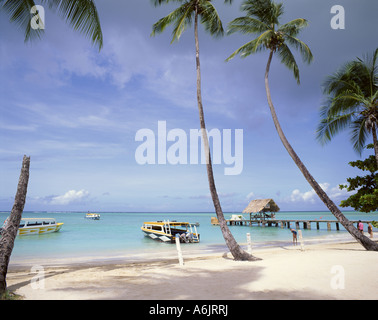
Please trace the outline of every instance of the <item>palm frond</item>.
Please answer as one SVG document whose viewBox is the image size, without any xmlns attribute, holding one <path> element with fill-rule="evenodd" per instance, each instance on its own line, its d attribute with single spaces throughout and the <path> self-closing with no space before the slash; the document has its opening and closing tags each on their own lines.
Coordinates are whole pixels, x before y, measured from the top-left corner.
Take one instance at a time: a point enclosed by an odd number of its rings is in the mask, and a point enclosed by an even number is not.
<svg viewBox="0 0 378 320">
<path fill-rule="evenodd" d="M 273 32 L 272 30 L 268 30 L 263 33 L 257 38 L 253 40 L 242 46 L 238 49 L 225 60 L 228 61 L 232 59 L 237 55 L 240 54 L 240 58 L 244 58 L 252 54 L 262 50 L 267 49 L 266 48 L 265 44 L 267 39 L 268 39 L 272 36 Z"/>
<path fill-rule="evenodd" d="M 372 74 L 371 76 L 373 80 L 373 83 L 376 91 L 378 88 L 378 48 L 376 49 L 375 50 L 373 56 L 373 63 Z"/>
<path fill-rule="evenodd" d="M 199 14 L 201 18 L 201 22 L 207 32 L 214 36 L 221 36 L 225 33 L 224 32 L 221 20 L 216 9 L 210 1 L 204 1 L 199 4 Z"/>
<path fill-rule="evenodd" d="M 283 5 L 274 3 L 272 0 L 245 0 L 241 6 L 242 11 L 246 12 L 247 16 L 255 17 L 262 22 L 268 25 L 277 25 L 279 17 L 283 14 Z"/>
<path fill-rule="evenodd" d="M 179 8 L 179 17 L 178 15 L 175 22 L 174 20 L 174 28 L 172 34 L 172 39 L 171 43 L 172 43 L 177 40 L 177 42 L 180 38 L 182 34 L 186 29 L 187 27 L 191 25 L 192 21 L 192 17 L 194 12 L 194 6 L 193 2 L 188 2 L 184 4 Z"/>
<path fill-rule="evenodd" d="M 323 83 L 322 85 L 324 94 L 331 94 L 335 96 L 346 90 L 352 90 L 353 88 L 353 81 L 351 81 L 351 76 L 352 64 L 349 63 L 344 65 L 340 68 L 333 74 L 327 77 Z"/>
<path fill-rule="evenodd" d="M 269 29 L 271 29 L 271 27 L 265 23 L 254 18 L 252 17 L 246 16 L 244 17 L 240 17 L 235 19 L 228 24 L 228 28 L 227 33 L 230 34 L 237 32 L 239 32 L 243 34 L 252 34 L 257 33 L 264 32 Z"/>
<path fill-rule="evenodd" d="M 41 3 L 48 3 L 49 8 L 58 11 L 58 14 L 76 30 L 82 33 L 87 37 L 91 39 L 92 43 L 98 46 L 99 50 L 101 50 L 103 43 L 103 36 L 99 16 L 95 5 L 93 0 L 82 0 L 78 1 L 72 0 L 42 0 Z"/>
<path fill-rule="evenodd" d="M 285 43 L 278 48 L 277 52 L 281 59 L 281 62 L 292 71 L 293 71 L 294 77 L 297 81 L 298 85 L 300 83 L 299 70 L 298 66 L 292 53 L 289 48 Z"/>
<path fill-rule="evenodd" d="M 322 144 L 329 142 L 338 132 L 350 126 L 353 118 L 354 112 L 338 115 L 333 117 L 331 116 L 322 119 L 316 131 L 317 134 L 316 139 Z"/>
<path fill-rule="evenodd" d="M 308 22 L 307 20 L 302 18 L 297 18 L 299 19 L 295 19 L 285 24 L 280 26 L 278 30 L 287 35 L 290 36 L 294 37 L 298 35 L 298 34 L 303 28 L 308 26 Z"/>
<path fill-rule="evenodd" d="M 329 104 L 328 116 L 335 116 L 341 113 L 350 112 L 355 111 L 353 112 L 358 113 L 370 104 L 370 100 L 366 98 L 364 94 L 358 84 L 353 81 L 342 81 L 342 90 L 338 87 L 335 93 L 331 93 L 328 98 Z"/>
<path fill-rule="evenodd" d="M 192 7 L 193 3 L 187 2 L 178 8 L 173 11 L 165 17 L 162 18 L 154 24 L 152 28 L 153 30 L 150 36 L 154 36 L 158 33 L 162 33 L 168 25 L 174 24 L 174 29 L 172 33 L 172 39 L 171 43 L 179 39 L 181 35 L 186 28 L 191 22 L 191 17 L 193 9 Z"/>
<path fill-rule="evenodd" d="M 8 15 L 11 22 L 16 24 L 20 29 L 24 30 L 25 37 L 24 40 L 25 42 L 30 41 L 36 38 L 41 38 L 44 31 L 43 29 L 32 29 L 30 24 L 31 18 L 31 8 L 35 6 L 34 0 L 6 0 L 0 2 L 0 10 L 4 12 Z"/>
<path fill-rule="evenodd" d="M 365 109 L 370 105 L 370 100 L 366 98 L 363 94 L 355 92 L 347 91 L 343 93 L 342 93 L 335 97 L 334 97 L 332 102 L 333 104 L 332 113 L 336 114 L 340 112 L 344 112 L 347 110 L 355 109 L 355 112 L 360 112 Z"/>
<path fill-rule="evenodd" d="M 366 141 L 369 133 L 365 125 L 366 119 L 363 117 L 359 117 L 352 122 L 351 127 L 351 141 L 353 145 L 354 150 L 360 154 L 361 154 L 365 146 Z"/>
<path fill-rule="evenodd" d="M 295 37 L 289 35 L 285 35 L 285 39 L 287 43 L 295 47 L 299 51 L 304 62 L 308 63 L 309 64 L 312 62 L 313 58 L 312 52 L 311 51 L 309 47 L 302 41 Z"/>
<path fill-rule="evenodd" d="M 240 54 L 240 58 L 245 58 L 252 54 L 253 53 L 266 49 L 265 46 L 264 42 L 261 41 L 257 38 L 245 44 L 238 49 L 225 60 L 229 61 L 239 54 Z"/>
<path fill-rule="evenodd" d="M 162 5 L 163 4 L 167 4 L 171 2 L 177 2 L 182 3 L 186 1 L 187 0 L 151 0 L 152 3 L 156 6 Z"/>
</svg>

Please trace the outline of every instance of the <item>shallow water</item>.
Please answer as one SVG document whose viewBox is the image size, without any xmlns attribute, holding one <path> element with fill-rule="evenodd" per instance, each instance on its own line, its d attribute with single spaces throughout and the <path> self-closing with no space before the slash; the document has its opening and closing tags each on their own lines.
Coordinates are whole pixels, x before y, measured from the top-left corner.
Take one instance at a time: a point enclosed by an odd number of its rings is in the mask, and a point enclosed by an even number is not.
<svg viewBox="0 0 378 320">
<path fill-rule="evenodd" d="M 48 234 L 17 237 L 12 255 L 12 261 L 36 258 L 60 259 L 76 257 L 97 257 L 123 255 L 133 255 L 154 253 L 169 250 L 175 245 L 155 241 L 144 236 L 140 229 L 144 221 L 171 220 L 194 222 L 200 222 L 199 230 L 201 242 L 198 244 L 183 244 L 183 250 L 187 249 L 202 250 L 207 253 L 226 249 L 220 227 L 211 225 L 210 220 L 214 213 L 136 213 L 102 212 L 100 221 L 84 219 L 86 213 L 80 212 L 24 212 L 23 217 L 51 217 L 64 224 L 60 232 Z M 292 236 L 289 229 L 277 227 L 237 226 L 229 226 L 236 240 L 245 247 L 246 241 L 246 233 L 250 233 L 253 247 L 280 246 L 291 244 Z M 302 230 L 303 238 L 307 241 L 313 242 L 351 240 L 351 236 L 340 225 L 340 231 L 334 230 L 336 225 L 332 224 L 332 230 L 328 232 L 326 223 L 320 223 L 320 230 L 316 230 L 316 225 L 312 224 L 312 230 Z M 277 219 L 324 220 L 336 220 L 330 212 L 281 212 L 276 215 Z M 378 220 L 378 213 L 370 214 L 351 212 L 344 212 L 349 220 Z M 0 212 L 0 221 L 4 221 L 10 212 Z M 226 219 L 231 217 L 231 213 L 225 213 Z"/>
</svg>

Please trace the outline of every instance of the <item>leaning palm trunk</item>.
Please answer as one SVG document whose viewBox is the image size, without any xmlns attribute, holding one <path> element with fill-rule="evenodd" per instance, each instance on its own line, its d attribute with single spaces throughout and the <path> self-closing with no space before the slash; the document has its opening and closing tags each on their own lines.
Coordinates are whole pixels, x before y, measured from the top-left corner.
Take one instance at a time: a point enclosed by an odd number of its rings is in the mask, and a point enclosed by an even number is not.
<svg viewBox="0 0 378 320">
<path fill-rule="evenodd" d="M 21 172 L 14 204 L 6 226 L 3 229 L 1 238 L 0 243 L 0 294 L 4 293 L 6 289 L 6 277 L 10 258 L 14 245 L 14 241 L 16 237 L 20 222 L 25 203 L 28 183 L 29 177 L 30 157 L 24 156 L 22 166 Z"/>
<path fill-rule="evenodd" d="M 206 159 L 206 164 L 209 186 L 212 199 L 221 230 L 226 243 L 235 260 L 261 260 L 259 259 L 241 249 L 241 248 L 234 238 L 228 227 L 222 211 L 215 184 L 213 172 L 208 138 L 205 123 L 202 101 L 201 88 L 201 78 L 200 63 L 199 52 L 198 29 L 198 15 L 196 12 L 195 17 L 195 34 L 196 56 L 197 84 L 197 97 L 201 130 L 203 139 Z"/>
<path fill-rule="evenodd" d="M 309 172 L 298 156 L 295 152 L 286 138 L 282 130 L 275 111 L 271 98 L 268 79 L 271 61 L 273 56 L 273 52 L 271 49 L 266 69 L 265 78 L 265 86 L 267 95 L 267 99 L 275 126 L 279 136 L 284 146 L 308 182 L 322 201 L 337 219 L 344 227 L 366 250 L 373 251 L 378 251 L 378 243 L 371 240 L 359 232 L 353 225 L 341 212 L 338 208 L 319 185 Z"/>
</svg>

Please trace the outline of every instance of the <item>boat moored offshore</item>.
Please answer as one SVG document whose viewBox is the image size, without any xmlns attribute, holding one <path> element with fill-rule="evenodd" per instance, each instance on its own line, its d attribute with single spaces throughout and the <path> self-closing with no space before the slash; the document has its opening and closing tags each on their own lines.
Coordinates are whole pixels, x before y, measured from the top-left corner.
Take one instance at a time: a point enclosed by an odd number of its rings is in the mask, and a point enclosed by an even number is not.
<svg viewBox="0 0 378 320">
<path fill-rule="evenodd" d="M 198 233 L 195 225 L 188 222 L 167 221 L 144 222 L 141 229 L 144 234 L 152 239 L 157 240 L 164 242 L 173 243 L 176 241 L 176 237 L 180 237 L 180 242 L 191 243 L 198 243 L 200 236 Z"/>
<path fill-rule="evenodd" d="M 31 235 L 39 235 L 43 234 L 56 232 L 60 230 L 64 223 L 57 223 L 54 218 L 22 218 L 19 226 L 17 234 L 18 236 Z M 8 218 L 4 221 L 3 230 L 8 222 Z"/>
<path fill-rule="evenodd" d="M 92 213 L 88 212 L 85 217 L 86 219 L 99 220 L 100 220 L 100 214 L 96 213 Z"/>
</svg>

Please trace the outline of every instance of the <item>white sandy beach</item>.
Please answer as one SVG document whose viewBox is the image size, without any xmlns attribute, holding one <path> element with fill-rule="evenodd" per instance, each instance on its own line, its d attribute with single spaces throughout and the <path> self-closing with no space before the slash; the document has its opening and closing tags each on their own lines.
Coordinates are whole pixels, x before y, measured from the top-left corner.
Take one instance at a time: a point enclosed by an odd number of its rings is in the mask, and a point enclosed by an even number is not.
<svg viewBox="0 0 378 320">
<path fill-rule="evenodd" d="M 305 245 L 305 251 L 301 251 L 299 246 L 282 247 L 256 250 L 253 254 L 263 260 L 252 262 L 233 261 L 230 254 L 194 255 L 184 251 L 185 266 L 180 266 L 177 259 L 134 262 L 85 261 L 73 263 L 69 265 L 45 265 L 42 273 L 32 272 L 31 266 L 10 266 L 7 278 L 8 288 L 23 296 L 25 300 L 106 299 L 193 299 L 198 300 L 269 299 L 378 299 L 378 252 L 367 252 L 359 243 Z M 39 281 L 38 275 L 44 275 L 44 281 Z"/>
</svg>

